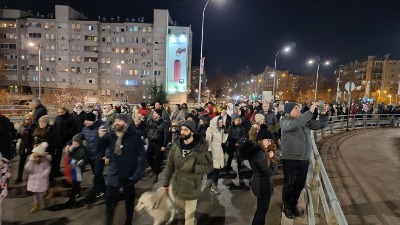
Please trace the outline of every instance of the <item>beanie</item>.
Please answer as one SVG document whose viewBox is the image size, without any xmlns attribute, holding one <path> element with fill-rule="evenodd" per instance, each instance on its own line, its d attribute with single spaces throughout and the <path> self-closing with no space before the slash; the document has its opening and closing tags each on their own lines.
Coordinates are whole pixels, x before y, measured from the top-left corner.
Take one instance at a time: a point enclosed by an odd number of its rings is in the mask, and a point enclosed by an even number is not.
<svg viewBox="0 0 400 225">
<path fill-rule="evenodd" d="M 188 128 L 191 132 L 195 133 L 196 127 L 196 125 L 194 121 L 190 120 L 188 120 L 184 121 L 181 125 L 181 127 L 184 126 Z"/>
<path fill-rule="evenodd" d="M 162 116 L 162 109 L 155 109 L 154 112 L 155 112 L 159 115 Z"/>
<path fill-rule="evenodd" d="M 258 140 L 269 139 L 273 139 L 273 136 L 271 132 L 269 130 L 268 132 L 267 126 L 263 124 L 263 125 L 260 126 L 260 129 L 257 134 L 256 138 L 257 142 Z"/>
<path fill-rule="evenodd" d="M 232 122 L 236 119 L 241 119 L 239 115 L 237 114 L 233 114 L 231 117 Z"/>
<path fill-rule="evenodd" d="M 80 144 L 78 145 L 82 145 L 82 139 L 83 139 L 81 134 L 75 134 L 77 135 L 73 136 L 72 141 L 74 141 L 78 143 Z"/>
<path fill-rule="evenodd" d="M 293 109 L 297 104 L 298 103 L 293 102 L 289 102 L 285 104 L 284 107 L 284 111 L 289 114 L 290 114 Z"/>
<path fill-rule="evenodd" d="M 127 124 L 129 124 L 129 116 L 127 114 L 123 114 L 119 113 L 118 115 L 117 113 L 115 119 L 121 120 L 125 122 Z"/>
<path fill-rule="evenodd" d="M 96 121 L 96 115 L 94 113 L 90 112 L 91 113 L 86 113 L 85 118 L 84 116 L 84 120 L 93 121 L 93 122 Z"/>
<path fill-rule="evenodd" d="M 45 116 L 40 117 L 38 121 L 38 122 L 42 122 L 48 124 L 50 124 L 50 117 L 47 115 L 43 115 Z"/>
<path fill-rule="evenodd" d="M 42 142 L 42 143 L 35 147 L 32 151 L 32 153 L 35 153 L 41 156 L 45 156 L 45 152 L 48 146 L 48 143 L 46 142 Z"/>
<path fill-rule="evenodd" d="M 263 119 L 265 119 L 264 115 L 260 114 L 256 114 L 255 117 L 255 122 L 258 123 Z"/>
</svg>

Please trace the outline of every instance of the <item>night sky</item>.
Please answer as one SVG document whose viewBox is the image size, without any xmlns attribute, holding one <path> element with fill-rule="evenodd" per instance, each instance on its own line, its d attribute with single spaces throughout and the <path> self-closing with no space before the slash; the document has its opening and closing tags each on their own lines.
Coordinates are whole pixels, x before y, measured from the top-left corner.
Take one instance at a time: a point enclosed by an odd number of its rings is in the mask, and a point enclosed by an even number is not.
<svg viewBox="0 0 400 225">
<path fill-rule="evenodd" d="M 358 59 L 364 59 L 369 55 L 384 55 L 390 53 L 393 58 L 400 59 L 400 0 L 267 0 L 210 0 L 205 17 L 204 44 L 203 55 L 206 59 L 206 69 L 209 73 L 218 68 L 232 75 L 247 65 L 255 73 L 262 72 L 266 65 L 273 67 L 275 54 L 287 44 L 293 42 L 297 45 L 291 53 L 278 56 L 277 65 L 278 69 L 287 69 L 304 74 L 316 73 L 316 66 L 307 66 L 306 61 L 311 57 L 318 56 L 322 59 L 336 59 L 336 63 L 329 67 L 321 67 L 320 73 L 332 77 L 336 66 Z M 153 9 L 168 9 L 173 20 L 178 22 L 178 25 L 187 26 L 191 25 L 194 36 L 193 43 L 193 58 L 192 65 L 197 66 L 200 56 L 201 25 L 202 13 L 206 0 L 113 0 L 106 4 L 91 0 L 49 0 L 0 0 L 0 7 L 4 7 L 37 11 L 45 13 L 54 11 L 54 4 L 63 4 L 68 5 L 83 13 L 90 18 L 96 20 L 98 16 L 107 17 L 135 18 L 144 17 L 146 22 L 152 22 L 153 16 Z"/>
</svg>

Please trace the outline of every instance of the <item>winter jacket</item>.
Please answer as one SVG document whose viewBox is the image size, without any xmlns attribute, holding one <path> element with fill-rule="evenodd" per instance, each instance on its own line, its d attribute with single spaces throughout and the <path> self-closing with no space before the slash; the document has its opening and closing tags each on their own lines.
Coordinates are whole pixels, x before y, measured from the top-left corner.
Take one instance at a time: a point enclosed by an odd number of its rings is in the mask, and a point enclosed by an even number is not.
<svg viewBox="0 0 400 225">
<path fill-rule="evenodd" d="M 219 130 L 218 127 L 218 117 L 214 117 L 210 122 L 210 128 L 209 126 L 206 132 L 206 139 L 208 142 L 209 146 L 209 150 L 212 153 L 213 167 L 217 169 L 223 168 L 225 163 L 224 158 L 224 152 L 221 144 L 226 143 L 226 142 L 228 138 L 228 134 L 224 132 L 224 130 L 223 129 Z"/>
<path fill-rule="evenodd" d="M 126 185 L 132 185 L 141 179 L 143 175 L 145 169 L 146 163 L 146 153 L 144 149 L 143 143 L 141 139 L 139 134 L 133 125 L 129 125 L 122 139 L 121 146 L 122 155 L 118 155 L 114 153 L 115 146 L 117 139 L 114 129 L 101 138 L 99 138 L 99 150 L 102 151 L 109 149 L 106 153 L 106 157 L 110 159 L 110 163 L 107 175 L 107 184 L 113 187 L 120 187 Z"/>
<path fill-rule="evenodd" d="M 309 111 L 307 111 L 298 118 L 294 118 L 288 114 L 283 117 L 280 121 L 281 125 L 281 133 L 282 131 L 281 143 L 282 159 L 299 160 L 308 160 L 310 157 L 312 148 L 311 135 L 310 130 L 316 130 L 321 129 L 327 126 L 329 120 L 329 116 L 320 115 L 319 120 L 312 119 L 314 114 Z"/>
<path fill-rule="evenodd" d="M 232 124 L 229 128 L 227 132 L 229 134 L 228 139 L 228 145 L 231 146 L 235 145 L 237 142 L 240 146 L 245 140 L 246 134 L 245 128 L 243 126 L 239 125 Z"/>
<path fill-rule="evenodd" d="M 76 126 L 76 122 L 74 117 L 68 112 L 67 111 L 64 115 L 60 115 L 56 117 L 53 125 L 56 131 L 59 138 L 59 141 L 57 147 L 59 149 L 61 149 L 71 140 L 77 129 Z"/>
<path fill-rule="evenodd" d="M 33 122 L 38 124 L 38 121 L 42 116 L 47 115 L 48 111 L 47 113 L 47 108 L 41 104 L 37 107 L 36 107 L 33 113 Z"/>
<path fill-rule="evenodd" d="M 251 181 L 251 186 L 253 194 L 257 197 L 261 197 L 270 196 L 273 194 L 273 183 L 272 179 L 273 173 L 274 168 L 268 168 L 267 162 L 265 157 L 266 157 L 265 153 L 258 144 L 254 141 L 246 141 L 241 147 L 239 151 L 241 159 L 246 159 L 248 160 L 253 173 Z"/>
<path fill-rule="evenodd" d="M 33 148 L 34 140 L 33 133 L 36 128 L 37 128 L 37 124 L 33 123 L 29 125 L 24 123 L 20 127 L 20 129 L 17 135 L 17 138 L 20 138 L 21 140 L 18 150 L 18 154 L 23 155 L 23 154 L 30 155 Z"/>
<path fill-rule="evenodd" d="M 56 131 L 55 130 L 54 126 L 50 125 L 49 124 L 46 128 L 42 129 L 39 127 L 36 128 L 33 133 L 34 141 L 34 145 L 37 144 L 39 144 L 43 142 L 47 142 L 48 144 L 48 146 L 46 150 L 50 155 L 54 155 L 57 147 L 57 145 L 59 142 L 59 138 Z"/>
<path fill-rule="evenodd" d="M 11 160 L 13 158 L 12 147 L 12 142 L 11 144 L 13 129 L 14 129 L 13 125 L 8 118 L 1 115 L 0 116 L 0 151 L 3 157 L 9 159 L 7 160 Z"/>
<path fill-rule="evenodd" d="M 86 112 L 84 110 L 80 111 L 76 109 L 75 109 L 73 113 L 72 114 L 73 118 L 74 117 L 76 125 L 75 124 L 76 130 L 75 134 L 76 133 L 80 133 L 85 125 L 84 124 L 84 119 L 86 115 Z"/>
<path fill-rule="evenodd" d="M 166 122 L 162 119 L 157 120 L 151 119 L 148 120 L 147 129 L 147 137 L 149 141 L 149 144 L 155 144 L 163 146 L 161 147 L 166 147 L 168 143 L 169 139 L 169 126 L 167 122 Z"/>
<path fill-rule="evenodd" d="M 86 139 L 86 144 L 85 153 L 88 160 L 94 161 L 94 160 L 103 158 L 105 152 L 102 152 L 97 148 L 98 144 L 98 131 L 101 125 L 106 127 L 104 122 L 100 120 L 96 120 L 93 124 L 89 126 L 85 126 L 82 130 L 82 136 L 85 141 Z"/>
<path fill-rule="evenodd" d="M 197 134 L 194 134 L 194 139 L 195 145 L 187 155 L 183 157 L 182 151 L 182 147 L 184 144 L 183 140 L 179 139 L 174 143 L 172 144 L 169 156 L 168 157 L 165 168 L 165 179 L 163 183 L 163 187 L 167 187 L 171 184 L 174 195 L 178 198 L 184 200 L 195 200 L 201 195 L 202 176 L 211 172 L 213 168 L 212 158 L 210 153 L 208 151 L 208 144 L 205 139 Z"/>
<path fill-rule="evenodd" d="M 49 176 L 51 169 L 51 165 L 49 161 L 49 160 L 44 157 L 40 157 L 40 163 L 37 163 L 37 162 L 33 160 L 29 160 L 27 164 L 25 166 L 25 170 L 29 171 L 29 176 L 27 186 L 27 190 L 31 192 L 44 192 L 48 190 L 49 184 Z"/>
</svg>

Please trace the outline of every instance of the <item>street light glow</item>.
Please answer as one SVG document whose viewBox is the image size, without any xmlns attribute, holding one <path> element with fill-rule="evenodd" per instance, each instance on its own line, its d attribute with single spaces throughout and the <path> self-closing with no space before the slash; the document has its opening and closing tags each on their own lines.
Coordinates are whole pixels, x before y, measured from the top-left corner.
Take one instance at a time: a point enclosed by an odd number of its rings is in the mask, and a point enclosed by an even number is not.
<svg viewBox="0 0 400 225">
<path fill-rule="evenodd" d="M 288 52 L 292 49 L 290 47 L 286 47 L 284 50 L 284 52 Z"/>
<path fill-rule="evenodd" d="M 327 65 L 330 65 L 330 61 L 327 61 L 323 64 Z"/>
<path fill-rule="evenodd" d="M 309 60 L 308 63 L 309 64 L 313 64 L 315 62 L 313 60 Z"/>
<path fill-rule="evenodd" d="M 34 46 L 34 43 L 30 42 L 27 44 L 32 47 Z"/>
</svg>

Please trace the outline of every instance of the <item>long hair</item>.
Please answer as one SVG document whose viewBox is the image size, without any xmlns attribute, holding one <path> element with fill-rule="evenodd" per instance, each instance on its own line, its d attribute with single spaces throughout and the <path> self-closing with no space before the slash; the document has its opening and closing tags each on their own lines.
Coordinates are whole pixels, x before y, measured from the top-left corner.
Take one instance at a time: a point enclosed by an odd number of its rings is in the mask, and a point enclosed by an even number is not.
<svg viewBox="0 0 400 225">
<path fill-rule="evenodd" d="M 272 141 L 271 140 L 271 144 L 267 147 L 264 146 L 263 141 L 264 140 L 257 140 L 256 142 L 260 148 L 264 151 L 265 156 L 267 165 L 268 167 L 269 168 L 275 165 L 277 161 L 275 154 L 275 153 L 277 149 L 277 145 Z M 273 151 L 274 153 L 273 157 L 271 159 L 269 156 L 269 151 Z"/>
</svg>

